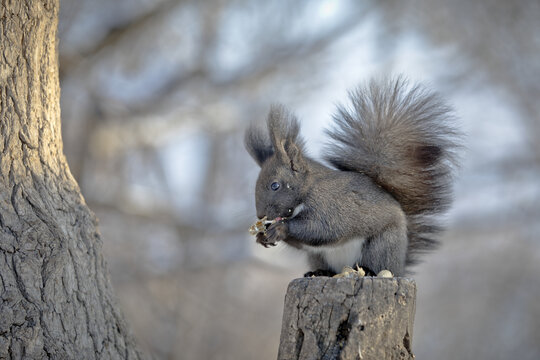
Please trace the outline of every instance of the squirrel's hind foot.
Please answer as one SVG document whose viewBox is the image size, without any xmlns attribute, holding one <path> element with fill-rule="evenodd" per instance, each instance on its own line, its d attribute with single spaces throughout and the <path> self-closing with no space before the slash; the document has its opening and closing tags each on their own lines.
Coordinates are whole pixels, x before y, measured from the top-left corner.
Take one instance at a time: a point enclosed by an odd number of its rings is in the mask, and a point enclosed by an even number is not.
<svg viewBox="0 0 540 360">
<path fill-rule="evenodd" d="M 322 276 L 331 277 L 337 274 L 333 271 L 329 270 L 317 269 L 317 270 L 306 272 L 304 275 L 304 277 L 317 277 Z"/>
</svg>

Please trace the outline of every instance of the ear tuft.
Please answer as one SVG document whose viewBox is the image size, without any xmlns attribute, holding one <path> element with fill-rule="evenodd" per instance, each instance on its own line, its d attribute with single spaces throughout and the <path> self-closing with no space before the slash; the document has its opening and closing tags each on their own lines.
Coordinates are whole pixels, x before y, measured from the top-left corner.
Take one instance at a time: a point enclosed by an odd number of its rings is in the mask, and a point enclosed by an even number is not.
<svg viewBox="0 0 540 360">
<path fill-rule="evenodd" d="M 252 123 L 248 128 L 245 133 L 244 142 L 246 148 L 248 152 L 257 163 L 260 166 L 270 157 L 274 154 L 274 150 L 270 139 L 268 135 L 263 128 Z"/>
<path fill-rule="evenodd" d="M 270 110 L 267 120 L 268 130 L 272 144 L 278 159 L 285 163 L 290 163 L 291 169 L 298 172 L 302 166 L 306 164 L 303 155 L 304 141 L 299 135 L 300 127 L 297 118 L 282 105 L 273 105 Z"/>
<path fill-rule="evenodd" d="M 291 170 L 298 171 L 305 166 L 305 160 L 303 156 L 304 141 L 299 135 L 300 126 L 295 116 L 282 105 L 272 105 L 267 118 L 267 132 L 259 126 L 253 123 L 246 131 L 245 136 L 245 145 L 247 150 L 260 167 L 270 157 L 274 155 L 282 162 L 286 164 L 290 164 Z"/>
</svg>

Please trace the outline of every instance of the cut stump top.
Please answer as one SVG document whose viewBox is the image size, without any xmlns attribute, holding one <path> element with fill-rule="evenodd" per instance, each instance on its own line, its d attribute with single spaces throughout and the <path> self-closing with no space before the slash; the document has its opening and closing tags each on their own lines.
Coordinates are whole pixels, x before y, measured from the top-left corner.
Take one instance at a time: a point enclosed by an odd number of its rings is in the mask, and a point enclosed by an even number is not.
<svg viewBox="0 0 540 360">
<path fill-rule="evenodd" d="M 295 279 L 289 284 L 286 295 L 278 360 L 300 359 L 352 359 L 414 359 L 411 348 L 415 308 L 416 284 L 413 279 L 405 278 L 355 277 L 339 278 L 319 277 Z"/>
</svg>

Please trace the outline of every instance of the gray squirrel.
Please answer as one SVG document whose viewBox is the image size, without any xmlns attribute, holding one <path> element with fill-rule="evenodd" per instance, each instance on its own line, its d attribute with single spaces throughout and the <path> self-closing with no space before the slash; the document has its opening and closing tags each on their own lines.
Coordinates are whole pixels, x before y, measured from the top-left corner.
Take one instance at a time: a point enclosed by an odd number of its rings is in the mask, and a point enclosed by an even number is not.
<svg viewBox="0 0 540 360">
<path fill-rule="evenodd" d="M 266 247 L 276 245 L 280 240 L 289 245 L 306 251 L 311 271 L 304 276 L 337 274 L 345 266 L 361 266 L 372 276 L 385 268 L 397 276 L 408 275 L 409 266 L 418 262 L 418 255 L 434 248 L 438 244 L 437 235 L 442 229 L 438 216 L 448 209 L 452 199 L 451 187 L 462 136 L 455 126 L 453 112 L 438 96 L 421 85 L 412 85 L 401 76 L 390 80 L 374 81 L 349 93 L 350 106 L 339 105 L 334 120 L 334 127 L 326 132 L 331 140 L 324 150 L 324 158 L 331 167 L 314 160 L 306 154 L 304 141 L 299 134 L 299 125 L 296 117 L 282 106 L 272 105 L 268 116 L 266 129 L 254 124 L 247 129 L 245 136 L 246 149 L 261 168 L 256 185 L 256 212 L 259 219 L 264 217 L 276 220 L 265 231 L 257 234 L 257 242 Z"/>
</svg>

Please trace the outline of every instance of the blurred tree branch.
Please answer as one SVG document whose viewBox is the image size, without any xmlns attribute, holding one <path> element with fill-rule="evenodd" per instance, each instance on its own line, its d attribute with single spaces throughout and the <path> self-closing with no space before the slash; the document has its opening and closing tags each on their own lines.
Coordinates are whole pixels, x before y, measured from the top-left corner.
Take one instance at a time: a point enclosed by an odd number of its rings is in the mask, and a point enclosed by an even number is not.
<svg viewBox="0 0 540 360">
<path fill-rule="evenodd" d="M 462 54 L 469 63 L 469 67 L 456 81 L 454 88 L 472 77 L 482 78 L 487 84 L 505 89 L 508 96 L 512 98 L 516 107 L 522 114 L 521 119 L 527 130 L 528 143 L 532 153 L 536 154 L 533 158 L 540 159 L 540 104 L 537 100 L 540 96 L 540 25 L 540 2 L 533 0 L 510 2 L 504 0 L 472 2 L 462 1 L 451 2 L 440 0 L 436 1 L 418 0 L 408 2 L 394 1 L 372 3 L 383 15 L 383 22 L 388 25 L 386 36 L 392 37 L 397 33 L 416 30 L 436 47 L 458 47 L 457 54 Z M 540 161 L 534 165 L 540 167 Z"/>
<path fill-rule="evenodd" d="M 107 33 L 90 47 L 82 50 L 76 54 L 72 53 L 67 54 L 65 53 L 60 53 L 60 75 L 61 79 L 67 74 L 74 72 L 84 61 L 84 67 L 88 67 L 88 61 L 100 61 L 96 57 L 103 51 L 108 48 L 113 48 L 126 38 L 131 36 L 134 32 L 143 31 L 148 26 L 166 14 L 179 4 L 183 0 L 168 0 L 159 3 L 147 12 L 142 13 L 126 22 L 118 23 L 114 26 L 108 28 Z M 69 27 L 65 31 L 69 31 Z"/>
</svg>

